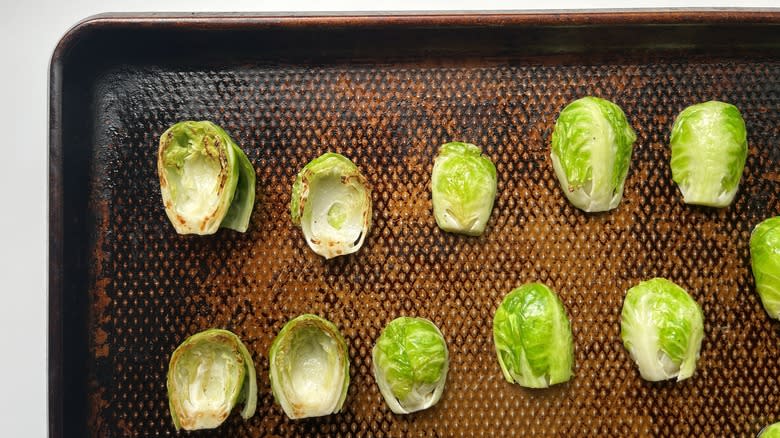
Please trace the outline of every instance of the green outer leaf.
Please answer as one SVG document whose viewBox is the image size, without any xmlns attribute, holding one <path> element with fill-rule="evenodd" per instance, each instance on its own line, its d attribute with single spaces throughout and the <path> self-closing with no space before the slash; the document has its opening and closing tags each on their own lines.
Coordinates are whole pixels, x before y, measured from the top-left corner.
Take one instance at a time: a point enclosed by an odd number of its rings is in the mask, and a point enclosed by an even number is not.
<svg viewBox="0 0 780 438">
<path fill-rule="evenodd" d="M 243 152 L 223 129 L 210 121 L 183 121 L 173 125 L 161 135 L 158 153 L 158 172 L 162 197 L 167 216 L 179 234 L 213 234 L 222 226 L 245 232 L 253 206 L 255 193 L 254 170 Z M 204 181 L 213 181 L 211 187 L 206 187 Z M 198 178 L 193 177 L 192 172 L 198 172 Z M 238 205 L 232 205 L 235 199 L 239 200 Z M 241 196 L 236 196 L 238 186 Z"/>
<path fill-rule="evenodd" d="M 449 365 L 449 357 L 446 342 L 438 327 L 430 321 L 423 318 L 399 317 L 388 324 L 383 330 L 372 351 L 373 372 L 383 398 L 394 413 L 405 414 L 429 408 L 438 402 L 443 392 Z"/>
<path fill-rule="evenodd" d="M 361 248 L 370 228 L 372 212 L 371 193 L 367 181 L 353 162 L 340 154 L 328 152 L 308 163 L 297 175 L 292 188 L 290 211 L 293 224 L 301 227 L 309 247 L 316 253 L 328 259 L 356 252 Z M 338 222 L 324 232 L 317 233 L 312 225 L 315 220 L 322 220 L 331 223 L 334 216 L 329 214 L 322 218 L 313 217 L 312 211 L 317 197 L 324 197 L 332 206 L 343 207 L 342 203 L 357 199 L 358 206 L 348 202 L 350 208 L 360 207 L 361 228 L 356 235 L 353 228 L 341 226 L 350 219 L 343 210 L 339 210 Z M 336 198 L 326 198 L 337 195 L 332 191 L 319 191 L 318 186 L 337 178 L 342 185 L 348 188 L 352 199 Z"/>
<path fill-rule="evenodd" d="M 321 317 L 311 314 L 302 314 L 286 323 L 274 340 L 269 351 L 269 375 L 272 392 L 277 403 L 281 405 L 287 416 L 292 419 L 297 419 L 330 414 L 339 412 L 342 408 L 345 401 L 350 381 L 349 371 L 350 365 L 347 344 L 337 327 L 331 322 Z M 290 398 L 295 396 L 294 392 L 285 390 L 291 386 L 288 380 L 290 371 L 301 364 L 296 363 L 290 351 L 296 338 L 296 332 L 313 328 L 334 341 L 338 349 L 336 358 L 342 368 L 343 378 L 342 384 L 334 386 L 334 390 L 338 391 L 333 400 L 332 409 L 327 414 L 313 414 L 306 411 L 305 400 L 295 400 Z"/>
<path fill-rule="evenodd" d="M 628 171 L 636 135 L 619 106 L 605 99 L 589 96 L 573 101 L 562 110 L 557 120 L 552 136 L 551 157 L 556 175 L 564 193 L 571 203 L 582 210 L 590 212 L 603 211 L 616 208 L 622 198 L 624 184 Z"/>
<path fill-rule="evenodd" d="M 469 143 L 451 142 L 441 146 L 439 153 L 435 159 L 432 174 L 432 199 L 434 214 L 438 226 L 445 231 L 475 236 L 479 236 L 483 233 L 491 214 L 497 190 L 497 175 L 495 166 L 487 156 L 483 155 L 479 147 Z"/>
<path fill-rule="evenodd" d="M 228 330 L 218 329 L 209 329 L 188 337 L 171 355 L 167 376 L 167 387 L 170 411 L 174 425 L 176 429 L 195 430 L 215 427 L 219 425 L 203 425 L 204 417 L 197 414 L 191 419 L 185 419 L 185 424 L 182 424 L 182 413 L 178 410 L 184 409 L 181 404 L 177 402 L 179 393 L 190 394 L 189 390 L 177 387 L 175 377 L 177 367 L 188 365 L 184 361 L 192 360 L 201 356 L 191 357 L 193 351 L 203 352 L 203 347 L 222 348 L 222 354 L 232 354 L 234 362 L 241 365 L 236 371 L 240 374 L 234 377 L 236 384 L 233 392 L 228 394 L 228 404 L 225 408 L 225 419 L 237 402 L 244 401 L 244 407 L 241 412 L 242 418 L 247 419 L 254 415 L 256 408 L 257 392 L 256 375 L 253 361 L 251 355 L 238 336 Z M 203 362 L 198 362 L 194 368 L 199 369 Z"/>
<path fill-rule="evenodd" d="M 241 412 L 241 416 L 245 420 L 249 419 L 255 414 L 258 394 L 257 389 L 256 371 L 254 365 L 251 354 L 248 350 L 243 342 L 236 336 L 238 343 L 239 349 L 247 366 L 247 371 L 245 380 L 241 394 L 241 399 L 244 403 L 244 407 Z"/>
<path fill-rule="evenodd" d="M 773 319 L 780 319 L 780 215 L 765 220 L 756 226 L 752 232 L 750 242 L 751 264 L 757 290 L 766 311 Z"/>
<path fill-rule="evenodd" d="M 674 283 L 664 278 L 655 278 L 641 283 L 629 289 L 625 298 L 621 314 L 621 337 L 626 348 L 636 363 L 643 378 L 650 381 L 665 380 L 676 376 L 678 381 L 685 379 L 693 375 L 699 355 L 703 333 L 703 315 L 698 303 L 683 289 Z"/>
<path fill-rule="evenodd" d="M 504 299 L 495 314 L 493 322 L 493 336 L 499 363 L 506 380 L 529 388 L 545 388 L 551 385 L 568 381 L 573 374 L 574 353 L 572 333 L 568 316 L 560 299 L 549 287 L 540 283 L 528 283 L 510 292 Z"/>
<path fill-rule="evenodd" d="M 234 143 L 233 146 L 237 159 L 238 163 L 239 176 L 234 196 L 229 209 L 219 227 L 231 229 L 240 232 L 245 232 L 247 231 L 255 201 L 255 194 L 256 180 L 255 169 L 243 151 Z"/>
<path fill-rule="evenodd" d="M 686 203 L 717 207 L 725 207 L 731 203 L 737 191 L 747 157 L 747 136 L 745 124 L 739 111 L 734 105 L 717 101 L 710 101 L 686 107 L 676 118 L 671 133 L 671 167 L 673 179 L 680 189 Z"/>
<path fill-rule="evenodd" d="M 780 422 L 769 425 L 764 428 L 759 434 L 757 438 L 780 438 Z"/>
</svg>

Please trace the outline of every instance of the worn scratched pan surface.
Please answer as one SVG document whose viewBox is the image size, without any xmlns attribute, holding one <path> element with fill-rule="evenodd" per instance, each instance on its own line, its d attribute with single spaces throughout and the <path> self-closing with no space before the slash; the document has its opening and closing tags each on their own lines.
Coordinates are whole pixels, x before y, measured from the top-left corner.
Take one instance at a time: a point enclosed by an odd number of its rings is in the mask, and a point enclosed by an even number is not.
<svg viewBox="0 0 780 438">
<path fill-rule="evenodd" d="M 349 16 L 100 16 L 83 22 L 65 36 L 53 56 L 51 82 L 50 231 L 50 431 L 53 436 L 173 436 L 164 378 L 170 353 L 187 336 L 208 327 L 224 327 L 240 335 L 254 356 L 260 383 L 259 412 L 247 423 L 234 414 L 219 430 L 191 434 L 197 436 L 389 435 L 432 436 L 504 434 L 550 436 L 753 436 L 767 423 L 780 421 L 780 326 L 762 310 L 749 269 L 748 237 L 754 224 L 780 211 L 780 11 L 687 11 L 496 15 Z M 158 137 L 170 124 L 185 119 L 209 119 L 223 126 L 243 147 L 256 169 L 258 197 L 248 234 L 222 230 L 210 237 L 177 236 L 164 215 L 155 167 Z M 567 102 L 585 95 L 603 96 L 621 105 L 639 136 L 621 205 L 609 214 L 584 214 L 567 203 L 556 182 L 549 157 L 550 136 L 557 114 Z M 505 293 L 527 281 L 543 281 L 558 291 L 571 317 L 575 343 L 575 378 L 550 390 L 524 390 L 502 380 L 490 334 L 493 313 Z M 305 311 L 325 316 L 340 327 L 350 346 L 352 382 L 342 414 L 291 422 L 273 402 L 268 381 L 268 348 L 285 321 Z M 688 289 L 705 313 L 705 338 L 696 375 L 682 383 L 643 382 L 619 340 L 619 313 L 626 288 L 654 276 L 665 276 Z M 684 106 L 714 98 L 739 106 L 748 127 L 749 155 L 739 194 L 730 208 L 710 209 L 684 205 L 670 175 L 668 139 L 673 118 Z M 287 215 L 293 176 L 310 159 L 326 151 L 337 151 L 355 160 L 373 187 L 373 228 L 360 253 L 326 262 L 310 251 Z M 370 372 L 370 350 L 383 325 L 399 315 L 419 315 L 433 320 L 444 332 L 452 357 L 445 396 L 435 408 L 409 416 L 394 416 L 384 404 Z M 437 228 L 431 212 L 429 176 L 437 146 L 452 139 L 480 144 L 498 166 L 498 197 L 486 233 L 478 239 L 447 234 Z"/>
</svg>

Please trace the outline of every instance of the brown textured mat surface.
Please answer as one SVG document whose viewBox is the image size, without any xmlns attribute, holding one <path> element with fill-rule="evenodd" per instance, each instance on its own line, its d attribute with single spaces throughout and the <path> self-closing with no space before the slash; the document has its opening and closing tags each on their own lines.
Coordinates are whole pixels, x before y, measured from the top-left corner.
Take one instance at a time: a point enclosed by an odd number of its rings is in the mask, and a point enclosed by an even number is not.
<svg viewBox="0 0 780 438">
<path fill-rule="evenodd" d="M 488 68 L 293 67 L 203 71 L 124 72 L 103 80 L 121 86 L 102 97 L 117 123 L 107 135 L 106 193 L 100 273 L 92 344 L 101 392 L 94 407 L 105 428 L 143 436 L 171 432 L 164 381 L 170 351 L 188 335 L 212 326 L 236 331 L 256 357 L 261 392 L 258 414 L 246 425 L 235 415 L 220 432 L 226 435 L 328 433 L 491 434 L 509 430 L 560 435 L 635 435 L 639 434 L 725 436 L 756 432 L 768 419 L 780 417 L 780 348 L 777 325 L 769 322 L 754 293 L 747 243 L 752 226 L 769 213 L 778 213 L 780 63 L 680 63 L 663 65 L 547 66 L 500 66 Z M 223 230 L 210 237 L 177 236 L 163 214 L 155 168 L 156 143 L 162 130 L 179 119 L 209 119 L 227 128 L 257 168 L 259 196 L 248 234 Z M 621 207 L 607 214 L 587 215 L 570 206 L 560 193 L 549 158 L 549 138 L 558 112 L 567 102 L 588 93 L 610 99 L 621 105 L 639 135 Z M 576 375 L 570 383 L 545 391 L 528 391 L 503 382 L 492 344 L 492 314 L 505 293 L 526 281 L 544 281 L 558 292 L 570 313 L 576 346 Z M 714 98 L 733 102 L 743 111 L 749 132 L 750 153 L 740 192 L 732 207 L 718 211 L 684 205 L 671 179 L 666 142 L 674 115 L 688 104 Z M 269 393 L 267 352 L 274 337 L 288 319 L 309 311 L 333 320 L 349 341 L 353 379 L 343 413 L 319 420 L 287 421 Z M 686 287 L 703 308 L 707 325 L 697 375 L 681 383 L 643 383 L 619 340 L 619 314 L 625 290 L 640 280 L 662 275 Z M 289 218 L 290 187 L 296 172 L 310 159 L 330 149 L 352 158 L 373 185 L 374 225 L 361 252 L 327 262 L 311 252 Z M 401 314 L 429 317 L 443 330 L 451 352 L 451 369 L 445 394 L 438 406 L 420 414 L 397 418 L 385 407 L 370 372 L 370 350 L 383 325 Z M 437 229 L 431 210 L 429 176 L 437 146 L 452 139 L 478 143 L 495 162 L 500 176 L 497 199 L 487 232 L 479 239 L 450 235 Z"/>
<path fill-rule="evenodd" d="M 93 436 L 173 436 L 164 383 L 169 355 L 186 336 L 209 327 L 229 328 L 241 337 L 255 358 L 260 392 L 257 415 L 244 423 L 236 413 L 218 430 L 191 434 L 199 436 L 392 435 L 424 436 L 517 435 L 578 436 L 753 436 L 767 423 L 780 420 L 780 328 L 761 308 L 749 269 L 748 238 L 753 226 L 767 216 L 780 214 L 780 61 L 745 58 L 697 59 L 672 55 L 594 65 L 550 59 L 443 65 L 254 64 L 226 67 L 125 67 L 102 74 L 95 85 L 95 159 L 90 168 L 90 206 L 97 212 L 88 266 L 88 425 Z M 248 234 L 222 230 L 210 237 L 178 236 L 167 221 L 160 198 L 155 159 L 158 137 L 169 125 L 184 119 L 209 119 L 223 126 L 246 152 L 256 169 L 258 197 Z M 620 104 L 638 135 L 621 205 L 607 214 L 585 214 L 570 205 L 560 192 L 549 157 L 549 141 L 556 116 L 567 102 L 590 93 Z M 527 390 L 504 382 L 495 356 L 491 327 L 494 310 L 506 292 L 528 281 L 542 281 L 558 292 L 570 315 L 575 343 L 575 377 L 568 383 L 546 390 Z M 268 380 L 268 349 L 284 322 L 302 313 L 316 313 L 336 323 L 349 343 L 352 380 L 342 414 L 291 422 L 274 403 Z M 725 100 L 739 107 L 746 121 L 750 151 L 740 190 L 732 206 L 720 210 L 686 206 L 671 178 L 667 141 L 673 119 L 686 105 L 711 99 Z M 625 290 L 641 280 L 663 275 L 686 288 L 704 309 L 705 335 L 696 374 L 684 382 L 649 383 L 642 380 L 619 339 L 619 315 Z M 289 218 L 288 204 L 294 175 L 307 161 L 329 150 L 351 157 L 373 186 L 373 228 L 358 254 L 326 261 L 313 253 Z M 401 314 L 427 317 L 440 327 L 448 343 L 452 360 L 445 394 L 436 407 L 410 416 L 394 416 L 384 404 L 370 371 L 370 351 L 384 324 Z M 498 197 L 485 234 L 477 239 L 440 232 L 431 213 L 429 177 L 437 146 L 452 139 L 477 143 L 495 161 L 498 172 Z"/>
</svg>

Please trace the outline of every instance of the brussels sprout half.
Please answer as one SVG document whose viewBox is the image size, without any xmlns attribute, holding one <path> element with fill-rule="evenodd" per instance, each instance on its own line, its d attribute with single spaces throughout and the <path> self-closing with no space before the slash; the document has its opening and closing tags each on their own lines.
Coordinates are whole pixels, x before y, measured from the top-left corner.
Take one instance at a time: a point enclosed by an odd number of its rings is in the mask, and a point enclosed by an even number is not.
<svg viewBox="0 0 780 438">
<path fill-rule="evenodd" d="M 316 315 L 304 314 L 288 322 L 282 329 L 273 342 L 269 354 L 271 387 L 274 397 L 289 418 L 296 419 L 328 415 L 340 411 L 346 398 L 349 382 L 349 360 L 346 342 L 334 324 Z"/>
<path fill-rule="evenodd" d="M 780 438 L 780 422 L 769 425 L 764 428 L 759 434 L 756 438 Z"/>
<path fill-rule="evenodd" d="M 435 220 L 440 228 L 445 231 L 474 236 L 483 234 L 492 210 L 497 190 L 497 175 L 495 166 L 487 156 L 483 155 L 480 148 L 472 144 L 459 142 L 451 142 L 441 146 L 439 153 L 435 159 L 432 174 L 432 200 Z"/>
<path fill-rule="evenodd" d="M 429 408 L 438 402 L 444 390 L 449 364 L 448 350 L 442 334 L 436 325 L 424 318 L 401 317 L 394 320 L 384 328 L 372 351 L 373 373 L 382 395 L 390 409 L 397 414 L 405 414 Z"/>
<path fill-rule="evenodd" d="M 641 376 L 647 381 L 659 381 L 677 377 L 677 382 L 692 376 L 695 370 L 703 337 L 703 314 L 697 302 L 683 289 L 671 281 L 661 278 L 655 278 L 641 283 L 629 289 L 625 298 L 621 314 L 621 337 L 625 347 L 638 366 Z"/>
<path fill-rule="evenodd" d="M 256 373 L 250 353 L 238 337 L 230 331 L 219 329 L 209 329 L 189 337 L 174 351 L 170 359 L 167 377 L 167 386 L 170 412 L 176 429 L 194 430 L 216 428 L 225 421 L 236 404 L 243 401 L 244 405 L 240 415 L 246 420 L 255 414 L 257 395 Z"/>
<path fill-rule="evenodd" d="M 558 296 L 543 283 L 529 283 L 510 292 L 504 299 L 495 314 L 493 322 L 493 336 L 499 363 L 505 378 L 508 382 L 531 388 L 545 388 L 558 383 L 566 382 L 571 378 L 574 359 L 573 339 L 568 316 Z"/>
<path fill-rule="evenodd" d="M 780 215 L 765 220 L 756 226 L 751 234 L 750 247 L 752 269 L 755 280 L 756 288 L 766 311 L 772 318 L 780 319 Z"/>
<path fill-rule="evenodd" d="M 243 232 L 247 230 L 255 198 L 255 171 L 245 154 L 223 129 L 211 122 L 205 121 L 186 121 L 177 123 L 164 132 L 160 138 L 158 154 L 158 172 L 163 203 L 167 215 L 178 234 L 213 234 L 221 227 Z"/>
<path fill-rule="evenodd" d="M 565 107 L 561 112 L 556 122 L 552 137 L 551 156 L 553 167 L 564 194 L 573 205 L 587 212 L 597 212 L 610 210 L 616 208 L 622 199 L 624 185 L 629 167 L 636 134 L 629 124 L 621 108 L 608 100 L 590 96 L 576 100 Z"/>
<path fill-rule="evenodd" d="M 737 191 L 747 157 L 747 137 L 745 124 L 738 109 L 731 104 L 715 101 L 689 106 L 680 113 L 674 123 L 671 133 L 671 167 L 673 180 L 678 186 L 683 195 L 685 203 L 717 207 L 725 207 L 731 203 Z"/>
<path fill-rule="evenodd" d="M 293 224 L 300 226 L 309 247 L 316 253 L 327 259 L 356 252 L 360 249 L 370 228 L 372 211 L 371 194 L 366 180 L 353 162 L 338 153 L 326 153 L 310 162 L 299 172 L 293 185 L 290 208 Z"/>
</svg>

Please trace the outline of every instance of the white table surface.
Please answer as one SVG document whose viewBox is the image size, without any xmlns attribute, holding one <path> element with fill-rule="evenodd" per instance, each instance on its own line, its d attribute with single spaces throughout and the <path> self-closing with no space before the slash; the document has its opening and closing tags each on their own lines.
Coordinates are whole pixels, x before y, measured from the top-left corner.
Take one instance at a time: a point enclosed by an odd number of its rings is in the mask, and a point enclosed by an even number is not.
<svg viewBox="0 0 780 438">
<path fill-rule="evenodd" d="M 202 0 L 198 1 L 102 0 L 0 0 L 0 54 L 2 58 L 0 70 L 0 123 L 2 127 L 0 188 L 0 232 L 3 236 L 0 250 L 0 357 L 0 435 L 8 437 L 46 436 L 47 430 L 47 279 L 48 265 L 47 242 L 48 145 L 47 140 L 48 66 L 51 54 L 59 38 L 76 22 L 91 15 L 104 12 L 177 11 L 243 11 L 262 12 L 285 11 L 389 11 L 412 10 L 493 10 L 638 8 L 722 7 L 767 8 L 780 6 L 777 0 L 751 0 L 737 3 L 728 0 L 593 0 L 586 2 L 571 0 L 548 0 L 543 2 L 496 0 L 391 0 L 370 2 L 354 0 L 335 0 L 327 2 L 308 0 Z"/>
</svg>

